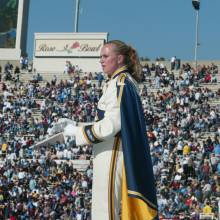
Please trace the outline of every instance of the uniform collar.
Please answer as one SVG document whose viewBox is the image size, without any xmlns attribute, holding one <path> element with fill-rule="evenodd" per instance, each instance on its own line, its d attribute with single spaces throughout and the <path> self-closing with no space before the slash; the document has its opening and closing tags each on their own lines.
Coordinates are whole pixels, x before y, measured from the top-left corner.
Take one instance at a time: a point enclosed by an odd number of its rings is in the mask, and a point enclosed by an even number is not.
<svg viewBox="0 0 220 220">
<path fill-rule="evenodd" d="M 123 66 L 121 67 L 114 72 L 111 77 L 111 79 L 114 79 L 115 78 L 122 73 L 129 71 L 127 70 L 127 66 Z"/>
</svg>

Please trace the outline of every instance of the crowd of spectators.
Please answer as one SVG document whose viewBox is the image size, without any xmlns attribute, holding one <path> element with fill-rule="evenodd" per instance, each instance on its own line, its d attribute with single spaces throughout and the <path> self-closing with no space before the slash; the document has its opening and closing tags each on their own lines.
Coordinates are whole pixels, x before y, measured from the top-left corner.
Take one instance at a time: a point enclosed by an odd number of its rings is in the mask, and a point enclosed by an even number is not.
<svg viewBox="0 0 220 220">
<path fill-rule="evenodd" d="M 19 81 L 20 69 L 18 66 L 13 67 L 15 66 L 9 62 L 7 62 L 4 66 L 4 67 L 3 69 L 1 65 L 0 68 L 0 80 L 9 81 L 13 81 L 17 82 Z"/>
<path fill-rule="evenodd" d="M 199 67 L 196 73 L 188 63 L 183 65 L 178 75 L 171 73 L 162 65 L 158 64 L 149 69 L 145 72 L 145 80 L 152 78 L 151 87 L 157 88 L 157 92 L 150 92 L 146 86 L 143 87 L 141 94 L 145 111 L 145 116 L 147 124 L 147 132 L 152 155 L 153 167 L 157 185 L 158 201 L 161 218 L 178 219 L 181 215 L 183 219 L 199 219 L 200 213 L 211 214 L 217 218 L 219 210 L 218 207 L 220 192 L 220 141 L 219 137 L 220 133 L 220 122 L 219 105 L 212 105 L 212 103 L 219 99 L 219 93 L 212 90 L 205 86 L 201 87 L 202 84 L 209 83 L 213 86 L 217 81 L 218 68 L 213 64 L 207 67 L 203 66 Z M 206 81 L 206 77 L 209 73 L 214 80 Z M 152 68 L 154 73 L 153 77 L 151 77 Z"/>
<path fill-rule="evenodd" d="M 43 139 L 47 134 L 48 128 L 61 117 L 66 117 L 78 122 L 89 122 L 94 121 L 97 104 L 102 92 L 102 83 L 104 78 L 102 73 L 74 73 L 69 80 L 57 82 L 56 76 L 44 85 L 34 82 L 23 83 L 19 81 L 12 83 L 1 82 L 3 92 L 0 98 L 0 142 L 1 148 L 0 155 L 1 159 L 0 168 L 0 219 L 63 219 L 90 220 L 92 176 L 92 146 L 76 147 L 71 142 L 54 144 L 38 148 L 34 147 L 35 143 Z M 213 63 L 209 66 L 200 66 L 196 72 L 189 64 L 183 64 L 178 72 L 174 70 L 170 71 L 161 63 L 157 62 L 152 65 L 144 65 L 142 82 L 140 85 L 140 89 L 147 126 L 147 132 L 151 153 L 157 189 L 160 218 L 198 220 L 201 213 L 212 214 L 217 218 L 220 192 L 220 121 L 219 106 L 215 103 L 220 97 L 220 92 L 208 88 L 206 84 L 213 85 L 217 83 L 218 68 Z M 76 170 L 71 162 L 77 159 L 90 161 L 88 168 L 84 170 Z"/>
</svg>

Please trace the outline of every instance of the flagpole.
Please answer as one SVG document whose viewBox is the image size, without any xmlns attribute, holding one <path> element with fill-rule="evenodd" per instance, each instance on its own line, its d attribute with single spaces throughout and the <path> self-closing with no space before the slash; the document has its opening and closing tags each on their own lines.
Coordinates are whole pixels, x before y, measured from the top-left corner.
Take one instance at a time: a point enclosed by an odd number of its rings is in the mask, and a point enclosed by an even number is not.
<svg viewBox="0 0 220 220">
<path fill-rule="evenodd" d="M 198 35 L 199 23 L 199 14 L 200 4 L 200 0 L 192 0 L 192 4 L 195 10 L 196 14 L 196 23 L 195 38 L 195 50 L 194 54 L 195 68 L 197 72 L 197 62 L 198 64 L 197 57 L 197 52 L 199 44 L 198 39 L 198 37 L 199 33 Z"/>
<path fill-rule="evenodd" d="M 79 12 L 79 8 L 80 0 L 76 0 L 76 4 L 75 17 L 74 31 L 77 32 L 78 32 L 78 26 Z"/>
<path fill-rule="evenodd" d="M 194 56 L 195 64 L 196 72 L 197 70 L 197 62 L 198 64 L 197 57 L 197 50 L 199 45 L 198 40 L 199 36 L 198 35 L 199 19 L 199 10 L 196 10 L 196 26 L 195 41 L 195 52 Z"/>
</svg>

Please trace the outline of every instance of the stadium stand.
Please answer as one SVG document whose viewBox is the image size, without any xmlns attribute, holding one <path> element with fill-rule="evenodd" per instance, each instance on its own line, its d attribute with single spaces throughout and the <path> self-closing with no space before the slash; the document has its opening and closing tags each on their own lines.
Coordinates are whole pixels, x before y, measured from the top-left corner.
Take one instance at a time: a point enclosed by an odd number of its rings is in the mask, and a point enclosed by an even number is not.
<svg viewBox="0 0 220 220">
<path fill-rule="evenodd" d="M 103 78 L 101 73 L 74 73 L 69 74 L 57 73 L 39 73 L 42 79 L 32 77 L 38 73 L 17 69 L 9 63 L 2 67 L 1 79 L 0 110 L 0 158 L 0 219 L 16 218 L 25 219 L 90 219 L 92 176 L 92 146 L 75 147 L 69 142 L 65 144 L 57 142 L 56 144 L 39 148 L 35 148 L 33 144 L 43 139 L 47 133 L 48 128 L 61 117 L 67 117 L 79 122 L 90 122 L 94 120 L 97 104 L 102 92 Z M 153 167 L 156 181 L 160 219 L 218 219 L 220 190 L 220 104 L 219 67 L 213 63 L 198 66 L 198 72 L 188 63 L 183 63 L 180 69 L 173 69 L 159 62 L 143 64 L 143 79 L 139 86 L 146 120 L 148 138 L 151 151 Z"/>
</svg>

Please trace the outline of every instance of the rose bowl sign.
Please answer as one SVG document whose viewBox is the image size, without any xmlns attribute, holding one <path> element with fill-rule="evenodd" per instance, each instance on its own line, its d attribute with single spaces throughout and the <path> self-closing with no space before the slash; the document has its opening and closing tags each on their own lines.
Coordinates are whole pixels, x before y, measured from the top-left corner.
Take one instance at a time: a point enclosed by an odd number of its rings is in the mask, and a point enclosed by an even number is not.
<svg viewBox="0 0 220 220">
<path fill-rule="evenodd" d="M 73 66 L 77 66 L 84 72 L 98 72 L 102 71 L 100 63 L 100 55 L 101 49 L 104 43 L 108 41 L 108 33 L 104 32 L 96 32 L 90 33 L 82 32 L 84 33 L 77 32 L 72 33 L 35 33 L 34 41 L 34 45 L 33 68 L 37 71 L 43 73 L 45 72 L 54 74 L 63 73 L 65 68 L 66 62 L 70 62 Z"/>
<path fill-rule="evenodd" d="M 36 39 L 35 42 L 35 57 L 99 57 L 101 48 L 103 46 L 104 42 L 103 40 L 97 39 Z"/>
</svg>

